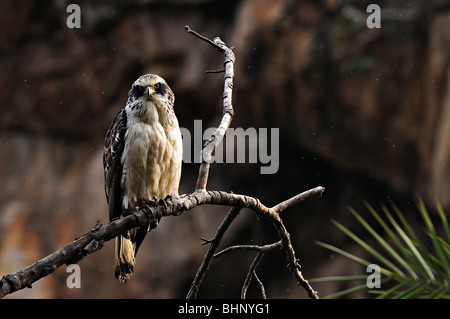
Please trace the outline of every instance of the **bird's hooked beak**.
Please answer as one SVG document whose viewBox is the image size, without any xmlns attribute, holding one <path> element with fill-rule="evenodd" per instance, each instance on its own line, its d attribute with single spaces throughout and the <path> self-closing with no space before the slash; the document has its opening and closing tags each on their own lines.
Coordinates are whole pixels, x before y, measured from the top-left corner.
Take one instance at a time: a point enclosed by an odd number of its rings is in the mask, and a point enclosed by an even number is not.
<svg viewBox="0 0 450 319">
<path fill-rule="evenodd" d="M 154 92 L 155 94 L 155 90 L 154 87 L 150 86 L 147 86 L 146 89 L 145 94 L 146 92 L 147 98 L 148 99 Z"/>
</svg>

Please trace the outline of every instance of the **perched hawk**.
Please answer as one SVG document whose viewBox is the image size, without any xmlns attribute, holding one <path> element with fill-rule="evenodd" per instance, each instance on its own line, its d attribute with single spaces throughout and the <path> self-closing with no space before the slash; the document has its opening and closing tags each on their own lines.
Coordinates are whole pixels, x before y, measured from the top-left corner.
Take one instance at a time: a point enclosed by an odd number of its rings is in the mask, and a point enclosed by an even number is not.
<svg viewBox="0 0 450 319">
<path fill-rule="evenodd" d="M 119 112 L 110 125 L 106 135 L 103 159 L 106 197 L 109 207 L 109 217 L 110 221 L 132 213 L 146 202 L 164 199 L 168 196 L 177 196 L 181 173 L 182 157 L 182 139 L 177 118 L 174 112 L 174 94 L 164 79 L 156 75 L 148 74 L 140 77 L 134 82 L 131 88 L 126 106 Z M 124 283 L 133 274 L 135 256 L 145 236 L 150 229 L 156 227 L 157 223 L 146 227 L 136 228 L 117 237 L 115 243 L 115 275 L 118 280 Z"/>
</svg>

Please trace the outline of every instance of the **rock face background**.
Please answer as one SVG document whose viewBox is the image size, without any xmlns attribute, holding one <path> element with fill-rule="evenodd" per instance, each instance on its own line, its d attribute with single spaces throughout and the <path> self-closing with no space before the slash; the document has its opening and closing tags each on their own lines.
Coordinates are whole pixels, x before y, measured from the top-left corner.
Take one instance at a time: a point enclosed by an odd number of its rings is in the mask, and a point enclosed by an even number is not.
<svg viewBox="0 0 450 319">
<path fill-rule="evenodd" d="M 213 164 L 208 187 L 252 195 L 269 206 L 319 184 L 326 187 L 324 197 L 310 199 L 286 212 L 286 222 L 306 278 L 366 272 L 356 266 L 325 251 L 313 243 L 318 240 L 353 249 L 328 221 L 332 217 L 350 227 L 357 226 L 348 214 L 347 207 L 351 206 L 364 215 L 364 200 L 376 207 L 394 200 L 411 220 L 416 220 L 415 197 L 418 193 L 432 209 L 437 199 L 448 213 L 450 209 L 450 7 L 449 1 L 380 1 L 382 20 L 381 29 L 368 29 L 366 23 L 368 2 L 331 0 L 318 1 L 262 0 L 218 1 L 81 1 L 81 29 L 69 29 L 66 25 L 68 1 L 56 0 L 45 3 L 3 0 L 0 9 L 0 275 L 14 272 L 49 254 L 90 229 L 97 219 L 107 224 L 106 203 L 103 190 L 102 143 L 108 125 L 117 112 L 124 106 L 131 83 L 142 73 L 158 73 L 168 81 L 176 95 L 176 110 L 181 126 L 193 131 L 194 119 L 201 119 L 204 129 L 216 125 L 221 115 L 222 75 L 204 74 L 207 69 L 221 69 L 223 58 L 208 45 L 187 34 L 182 27 L 187 24 L 207 37 L 219 36 L 234 49 L 237 60 L 233 102 L 236 112 L 232 127 L 280 128 L 279 171 L 272 175 L 260 175 L 260 164 Z M 199 237 L 212 238 L 227 208 L 204 206 L 176 218 L 166 218 L 146 239 L 138 257 L 135 276 L 124 287 L 113 278 L 113 241 L 81 262 L 81 289 L 67 289 L 65 267 L 11 297 L 66 298 L 184 298 L 206 248 Z M 247 252 L 235 252 L 214 261 L 198 297 L 238 297 L 248 268 L 254 256 Z M 305 294 L 287 272 L 283 252 L 276 252 L 265 257 L 257 270 L 270 298 L 304 298 Z M 252 212 L 243 211 L 226 236 L 223 246 L 235 244 L 264 244 L 276 241 L 276 234 L 266 222 L 256 220 Z M 198 164 L 184 163 L 181 193 L 193 191 Z M 316 288 L 322 297 L 339 287 L 320 284 Z M 248 296 L 259 297 L 258 287 L 251 286 Z"/>
</svg>

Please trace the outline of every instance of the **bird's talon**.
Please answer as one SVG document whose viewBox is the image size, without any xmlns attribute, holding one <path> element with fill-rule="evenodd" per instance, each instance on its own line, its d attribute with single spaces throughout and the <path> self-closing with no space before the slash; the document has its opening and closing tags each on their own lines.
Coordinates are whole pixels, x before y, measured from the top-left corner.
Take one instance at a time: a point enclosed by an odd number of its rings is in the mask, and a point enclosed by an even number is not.
<svg viewBox="0 0 450 319">
<path fill-rule="evenodd" d="M 162 204 L 167 210 L 168 206 L 166 202 L 166 199 L 161 199 L 159 200 L 158 201 L 158 205 Z"/>
<path fill-rule="evenodd" d="M 146 208 L 151 211 L 153 209 L 151 208 L 158 205 L 156 204 L 158 204 L 156 200 L 149 200 L 145 202 L 143 202 L 141 206 L 136 206 L 136 209 L 139 210 L 141 208 Z"/>
</svg>

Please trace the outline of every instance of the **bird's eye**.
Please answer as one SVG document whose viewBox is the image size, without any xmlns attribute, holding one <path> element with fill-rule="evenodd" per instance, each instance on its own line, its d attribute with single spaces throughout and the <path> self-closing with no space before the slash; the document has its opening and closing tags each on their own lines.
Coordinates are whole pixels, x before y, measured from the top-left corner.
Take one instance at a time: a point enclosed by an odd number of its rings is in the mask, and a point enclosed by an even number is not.
<svg viewBox="0 0 450 319">
<path fill-rule="evenodd" d="M 141 93 L 142 92 L 144 91 L 144 87 L 142 86 L 137 86 L 137 87 Z"/>
<path fill-rule="evenodd" d="M 156 83 L 154 86 L 154 89 L 155 91 L 159 89 L 160 87 L 160 83 Z"/>
</svg>

